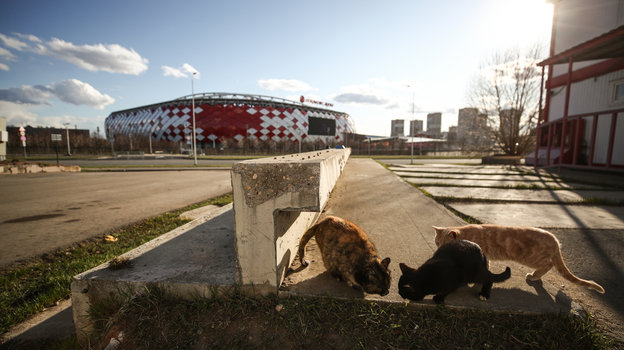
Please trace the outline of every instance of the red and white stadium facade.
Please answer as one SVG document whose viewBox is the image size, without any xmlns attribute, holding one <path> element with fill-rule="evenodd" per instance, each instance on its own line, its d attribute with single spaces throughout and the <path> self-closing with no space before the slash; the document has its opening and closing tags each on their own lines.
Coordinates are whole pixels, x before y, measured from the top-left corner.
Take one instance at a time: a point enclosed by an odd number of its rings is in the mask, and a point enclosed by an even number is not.
<svg viewBox="0 0 624 350">
<path fill-rule="evenodd" d="M 354 133 L 354 125 L 349 115 L 345 113 L 307 105 L 289 100 L 273 97 L 258 95 L 223 93 L 203 93 L 183 97 L 170 101 L 114 112 L 105 119 L 105 130 L 109 139 L 121 135 L 151 135 L 154 139 L 176 142 L 184 141 L 191 142 L 193 117 L 192 112 L 193 102 L 195 107 L 196 141 L 214 144 L 229 139 L 241 141 L 247 137 L 251 140 L 283 142 L 287 141 L 296 142 L 317 142 L 337 144 L 343 142 L 345 133 Z"/>
</svg>

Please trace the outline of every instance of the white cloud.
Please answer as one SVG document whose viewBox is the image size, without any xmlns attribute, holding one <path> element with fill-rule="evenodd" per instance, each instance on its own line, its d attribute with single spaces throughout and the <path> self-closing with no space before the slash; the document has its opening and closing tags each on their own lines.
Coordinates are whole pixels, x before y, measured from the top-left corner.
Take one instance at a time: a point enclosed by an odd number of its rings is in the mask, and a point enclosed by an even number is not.
<svg viewBox="0 0 624 350">
<path fill-rule="evenodd" d="M 9 60 L 15 60 L 15 55 L 14 55 L 8 50 L 4 48 L 0 47 L 0 59 Z"/>
<path fill-rule="evenodd" d="M 38 115 L 28 110 L 30 106 L 24 104 L 20 104 L 6 101 L 0 101 L 0 109 L 2 112 L 2 116 L 7 117 L 7 125 L 36 125 Z"/>
<path fill-rule="evenodd" d="M 298 80 L 280 79 L 266 79 L 264 80 L 258 80 L 258 85 L 262 88 L 272 91 L 278 90 L 287 91 L 305 91 L 316 90 L 306 83 Z"/>
<path fill-rule="evenodd" d="M 59 83 L 54 83 L 48 86 L 48 88 L 56 97 L 62 101 L 76 105 L 86 105 L 91 106 L 97 109 L 102 109 L 107 105 L 111 104 L 116 100 L 107 94 L 103 94 L 94 88 L 90 84 L 74 79 L 66 80 Z"/>
<path fill-rule="evenodd" d="M 115 100 L 110 96 L 100 92 L 87 83 L 75 79 L 71 79 L 57 83 L 53 83 L 47 86 L 23 86 L 18 88 L 0 89 L 0 101 L 5 101 L 18 104 L 41 105 L 50 105 L 49 101 L 53 96 L 64 102 L 76 105 L 87 105 L 98 109 L 102 109 L 107 105 L 112 104 Z"/>
<path fill-rule="evenodd" d="M 37 53 L 44 55 L 64 60 L 86 70 L 93 71 L 104 71 L 112 73 L 118 73 L 135 75 L 139 75 L 148 69 L 148 59 L 141 57 L 135 50 L 125 48 L 117 44 L 104 45 L 102 44 L 78 46 L 57 38 L 54 38 L 43 45 L 38 45 Z"/>
<path fill-rule="evenodd" d="M 21 51 L 27 48 L 28 48 L 28 44 L 25 43 L 19 40 L 5 35 L 0 33 L 0 41 L 6 46 L 12 49 L 16 50 Z"/>
<path fill-rule="evenodd" d="M 359 104 L 376 105 L 380 106 L 394 103 L 387 92 L 370 86 L 370 85 L 365 84 L 361 85 L 346 86 L 341 88 L 341 92 L 330 97 L 337 102 L 351 104 Z"/>
<path fill-rule="evenodd" d="M 38 43 L 42 43 L 42 42 L 37 36 L 30 34 L 13 33 L 16 35 L 21 38 L 28 40 L 32 42 Z"/>
<path fill-rule="evenodd" d="M 195 74 L 198 79 L 200 75 L 198 71 L 188 63 L 184 63 L 180 68 L 176 68 L 164 65 L 160 67 L 162 68 L 164 76 L 171 76 L 175 78 L 187 78 L 190 76 L 187 74 Z"/>
<path fill-rule="evenodd" d="M 383 105 L 389 102 L 389 101 L 380 96 L 374 94 L 358 92 L 345 92 L 334 96 L 334 100 L 338 102 L 345 103 L 371 104 L 376 105 Z"/>
<path fill-rule="evenodd" d="M 65 123 L 69 123 L 71 125 L 68 127 L 72 128 L 76 125 L 84 129 L 86 124 L 93 124 L 93 120 L 91 118 L 81 117 L 77 117 L 69 115 L 63 116 L 38 116 L 33 124 L 29 124 L 35 126 L 48 127 L 65 128 Z"/>
<path fill-rule="evenodd" d="M 52 96 L 51 92 L 44 86 L 29 86 L 25 85 L 20 87 L 4 89 L 0 89 L 0 101 L 5 101 L 20 104 L 43 105 L 49 105 L 48 101 Z"/>
<path fill-rule="evenodd" d="M 0 70 L 9 71 L 9 66 L 5 64 L 1 63 L 0 64 Z"/>
<path fill-rule="evenodd" d="M 163 75 L 166 76 L 171 76 L 175 78 L 185 78 L 188 76 L 180 70 L 169 66 L 164 65 L 160 67 L 163 71 Z"/>
<path fill-rule="evenodd" d="M 7 120 L 7 125 L 11 126 L 28 125 L 36 127 L 51 127 L 64 128 L 64 123 L 69 123 L 72 128 L 76 125 L 81 128 L 87 128 L 95 131 L 97 126 L 103 125 L 106 116 L 88 117 L 78 117 L 69 115 L 59 116 L 42 116 L 32 111 L 33 105 L 13 103 L 14 102 L 0 101 L 0 109 Z"/>
<path fill-rule="evenodd" d="M 182 70 L 190 74 L 196 73 L 195 74 L 199 79 L 200 74 L 196 69 L 189 64 L 188 63 L 184 63 L 182 66 Z"/>
<path fill-rule="evenodd" d="M 45 56 L 52 57 L 66 61 L 79 67 L 91 71 L 104 71 L 112 73 L 117 73 L 135 75 L 139 75 L 148 69 L 148 60 L 142 57 L 133 49 L 128 49 L 120 45 L 116 44 L 75 45 L 62 39 L 54 38 L 44 43 L 36 36 L 28 34 L 14 33 L 14 38 L 0 33 L 0 42 L 7 48 L 19 51 L 26 51 Z M 0 58 L 14 57 L 12 53 L 5 49 L 0 52 Z M 29 41 L 32 45 L 17 38 L 16 37 Z"/>
</svg>

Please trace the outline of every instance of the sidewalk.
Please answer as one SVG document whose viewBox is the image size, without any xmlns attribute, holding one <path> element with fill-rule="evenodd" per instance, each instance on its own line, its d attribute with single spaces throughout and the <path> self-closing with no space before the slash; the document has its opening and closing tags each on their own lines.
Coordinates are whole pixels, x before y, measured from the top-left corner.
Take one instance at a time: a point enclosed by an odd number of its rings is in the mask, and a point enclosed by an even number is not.
<svg viewBox="0 0 624 350">
<path fill-rule="evenodd" d="M 603 286 L 607 292 L 603 295 L 571 283 L 552 270 L 543 277 L 543 282 L 556 286 L 565 285 L 565 293 L 587 310 L 607 333 L 624 342 L 624 301 L 621 297 L 624 293 L 624 260 L 621 255 L 624 250 L 624 174 L 606 172 L 563 169 L 557 171 L 540 169 L 524 166 L 469 166 L 436 164 L 421 166 L 395 165 L 389 167 L 398 175 L 426 191 L 434 197 L 444 201 L 447 206 L 458 212 L 489 224 L 541 227 L 548 230 L 559 239 L 565 263 L 571 271 L 582 278 L 595 280 Z"/>
<path fill-rule="evenodd" d="M 401 274 L 398 264 L 402 262 L 416 268 L 430 258 L 435 250 L 433 226 L 449 226 L 466 224 L 462 220 L 441 205 L 371 159 L 352 159 L 348 163 L 331 196 L 323 215 L 335 215 L 353 221 L 365 231 L 376 246 L 381 258 L 390 257 L 393 281 L 389 294 L 383 297 L 375 295 L 365 295 L 366 299 L 394 302 L 406 302 L 398 294 L 397 282 Z M 572 302 L 563 291 L 547 283 L 527 284 L 524 277 L 530 269 L 514 263 L 492 262 L 489 268 L 496 273 L 502 272 L 506 266 L 511 266 L 512 278 L 502 283 L 494 285 L 491 298 L 483 303 L 476 296 L 481 286 L 465 287 L 447 297 L 446 306 L 480 308 L 499 311 L 541 313 L 547 312 L 566 313 L 579 311 L 577 304 Z M 297 295 L 327 295 L 345 297 L 362 297 L 360 293 L 333 279 L 325 270 L 317 246 L 311 240 L 306 249 L 311 264 L 306 269 L 300 269 L 297 261 L 293 267 L 295 272 L 289 275 L 283 285 L 283 290 Z M 428 297 L 421 304 L 433 304 L 432 295 Z"/>
</svg>

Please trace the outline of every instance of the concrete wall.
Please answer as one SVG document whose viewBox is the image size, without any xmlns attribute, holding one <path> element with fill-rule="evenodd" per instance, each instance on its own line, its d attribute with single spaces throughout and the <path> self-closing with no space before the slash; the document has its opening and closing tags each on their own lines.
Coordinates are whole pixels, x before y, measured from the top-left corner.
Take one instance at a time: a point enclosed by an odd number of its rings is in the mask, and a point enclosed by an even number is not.
<svg viewBox="0 0 624 350">
<path fill-rule="evenodd" d="M 350 155 L 350 149 L 329 149 L 325 150 L 254 160 L 237 163 L 231 169 L 234 206 L 236 247 L 237 255 L 237 281 L 244 287 L 253 285 L 255 290 L 262 294 L 275 293 L 280 285 L 288 267 L 295 257 L 300 237 L 308 227 L 312 225 L 323 208 Z"/>
</svg>

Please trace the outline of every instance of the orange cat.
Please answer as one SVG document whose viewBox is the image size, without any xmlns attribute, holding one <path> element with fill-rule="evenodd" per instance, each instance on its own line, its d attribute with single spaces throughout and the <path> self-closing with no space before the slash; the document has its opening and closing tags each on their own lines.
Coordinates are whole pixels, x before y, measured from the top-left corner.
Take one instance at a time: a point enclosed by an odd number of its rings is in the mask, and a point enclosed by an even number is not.
<svg viewBox="0 0 624 350">
<path fill-rule="evenodd" d="M 580 279 L 571 272 L 564 263 L 560 248 L 560 243 L 552 233 L 538 228 L 491 225 L 467 225 L 455 227 L 433 227 L 436 232 L 435 242 L 438 247 L 447 242 L 456 239 L 465 239 L 478 244 L 489 260 L 511 260 L 536 269 L 534 272 L 526 275 L 527 280 L 538 280 L 554 266 L 563 277 L 572 282 L 595 290 L 601 293 L 605 292 L 602 286 L 593 281 Z"/>
</svg>

